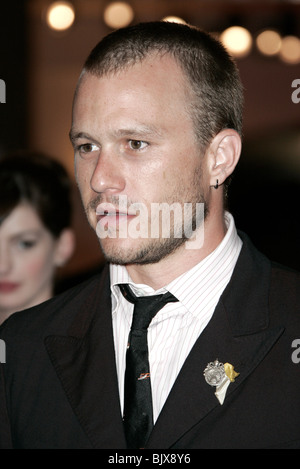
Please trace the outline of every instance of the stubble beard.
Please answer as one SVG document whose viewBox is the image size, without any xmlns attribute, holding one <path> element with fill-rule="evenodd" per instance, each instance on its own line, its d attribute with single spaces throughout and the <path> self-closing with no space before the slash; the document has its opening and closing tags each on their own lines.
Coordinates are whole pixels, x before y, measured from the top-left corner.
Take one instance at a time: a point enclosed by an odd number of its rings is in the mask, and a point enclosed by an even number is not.
<svg viewBox="0 0 300 469">
<path fill-rule="evenodd" d="M 170 231 L 170 236 L 166 237 L 139 239 L 132 239 L 131 246 L 122 246 L 123 243 L 118 242 L 118 239 L 103 239 L 99 238 L 101 249 L 106 260 L 111 263 L 121 265 L 137 264 L 142 265 L 157 263 L 168 256 L 172 254 L 185 244 L 189 238 L 187 237 L 183 228 L 183 220 L 182 226 L 176 225 L 176 220 L 173 218 L 173 227 Z M 190 189 L 184 193 L 179 197 L 174 193 L 163 202 L 171 205 L 182 200 L 192 205 L 192 214 L 188 224 L 194 232 L 203 223 L 209 212 L 208 204 L 205 197 L 201 189 L 201 166 L 195 173 Z M 93 209 L 103 200 L 100 193 L 89 205 L 89 209 Z M 204 204 L 204 213 L 200 218 L 196 208 L 198 204 Z M 117 204 L 118 197 L 115 197 L 113 203 Z M 183 236 L 177 237 L 178 230 Z M 136 246 L 132 245 L 136 241 Z"/>
</svg>

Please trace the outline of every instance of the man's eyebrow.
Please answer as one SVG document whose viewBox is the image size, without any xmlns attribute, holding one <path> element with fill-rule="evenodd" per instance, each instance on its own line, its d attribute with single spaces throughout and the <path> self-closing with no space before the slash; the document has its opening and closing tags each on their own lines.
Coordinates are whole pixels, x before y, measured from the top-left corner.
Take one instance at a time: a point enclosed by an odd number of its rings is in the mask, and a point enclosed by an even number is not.
<svg viewBox="0 0 300 469">
<path fill-rule="evenodd" d="M 154 126 L 143 125 L 139 126 L 134 126 L 126 128 L 121 128 L 111 132 L 117 137 L 133 136 L 142 137 L 146 137 L 152 135 L 159 137 L 162 135 L 159 129 Z M 81 138 L 90 140 L 91 141 L 97 141 L 90 134 L 86 132 L 76 131 L 75 129 L 71 129 L 69 133 L 69 137 L 72 143 Z"/>
<path fill-rule="evenodd" d="M 71 129 L 69 133 L 69 137 L 71 141 L 72 142 L 76 141 L 76 140 L 81 138 L 90 140 L 94 140 L 92 137 L 92 136 L 85 132 L 78 132 L 73 129 Z"/>
<path fill-rule="evenodd" d="M 119 137 L 126 136 L 138 136 L 142 137 L 145 136 L 145 137 L 150 135 L 161 136 L 161 133 L 158 128 L 154 126 L 142 125 L 141 126 L 122 128 L 115 131 L 114 134 Z"/>
</svg>

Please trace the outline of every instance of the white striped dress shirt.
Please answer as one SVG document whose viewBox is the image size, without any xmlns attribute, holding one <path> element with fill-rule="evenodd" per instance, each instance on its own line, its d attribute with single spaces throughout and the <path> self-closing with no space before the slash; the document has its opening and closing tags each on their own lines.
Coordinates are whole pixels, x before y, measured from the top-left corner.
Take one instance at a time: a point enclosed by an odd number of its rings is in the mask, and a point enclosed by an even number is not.
<svg viewBox="0 0 300 469">
<path fill-rule="evenodd" d="M 112 264 L 110 268 L 112 299 L 112 313 L 116 361 L 121 407 L 123 411 L 123 396 L 126 350 L 133 312 L 133 305 L 124 298 L 116 284 L 128 283 L 136 295 L 152 295 L 169 291 L 180 301 L 166 305 L 154 317 L 148 329 L 148 342 L 153 404 L 153 416 L 155 422 L 186 358 L 197 339 L 210 320 L 221 295 L 230 279 L 242 246 L 242 242 L 237 233 L 232 215 L 226 212 L 225 221 L 227 228 L 226 234 L 219 246 L 209 255 L 199 263 L 164 287 L 156 291 L 146 285 L 134 284 L 129 276 L 125 267 Z"/>
</svg>

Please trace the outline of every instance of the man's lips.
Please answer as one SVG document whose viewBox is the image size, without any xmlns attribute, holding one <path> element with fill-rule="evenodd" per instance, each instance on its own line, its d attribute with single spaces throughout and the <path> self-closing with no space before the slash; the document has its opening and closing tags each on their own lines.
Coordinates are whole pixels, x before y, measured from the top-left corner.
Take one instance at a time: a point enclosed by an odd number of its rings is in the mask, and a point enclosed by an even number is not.
<svg viewBox="0 0 300 469">
<path fill-rule="evenodd" d="M 18 288 L 20 284 L 15 282 L 9 282 L 3 281 L 1 282 L 0 280 L 0 293 L 10 293 L 14 291 Z"/>
<path fill-rule="evenodd" d="M 126 210 L 122 211 L 111 206 L 112 205 L 109 206 L 105 204 L 100 204 L 96 209 L 96 213 L 97 221 L 102 225 L 115 224 L 120 221 L 130 219 L 137 215 L 135 214 L 137 213 L 132 214 L 130 213 Z"/>
</svg>

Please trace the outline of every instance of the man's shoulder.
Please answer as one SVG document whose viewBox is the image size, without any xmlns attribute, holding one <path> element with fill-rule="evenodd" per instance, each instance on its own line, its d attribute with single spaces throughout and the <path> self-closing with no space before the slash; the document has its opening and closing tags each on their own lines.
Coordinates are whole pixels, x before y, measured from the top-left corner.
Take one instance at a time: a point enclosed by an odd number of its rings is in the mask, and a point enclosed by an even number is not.
<svg viewBox="0 0 300 469">
<path fill-rule="evenodd" d="M 293 292 L 300 297 L 300 272 L 287 266 L 282 265 L 275 262 L 271 262 L 271 286 L 272 288 L 280 291 L 284 290 L 288 290 L 291 294 Z"/>
<path fill-rule="evenodd" d="M 271 263 L 271 275 L 269 297 L 269 306 L 272 313 L 273 317 L 277 317 L 277 321 L 285 324 L 285 326 L 292 334 L 297 332 L 300 333 L 300 273 L 297 271 L 285 266 L 280 265 L 276 263 Z"/>
<path fill-rule="evenodd" d="M 295 288 L 300 294 L 300 272 L 285 265 L 276 262 L 270 259 L 258 249 L 257 249 L 248 236 L 244 233 L 239 231 L 239 235 L 243 241 L 243 245 L 238 263 L 236 264 L 241 268 L 237 270 L 238 278 L 245 269 L 245 265 L 250 274 L 254 279 L 256 284 L 258 279 L 258 281 L 267 280 L 266 285 L 269 284 L 269 278 L 271 275 L 271 288 L 277 288 L 281 291 L 287 289 Z"/>
<path fill-rule="evenodd" d="M 270 324 L 282 324 L 285 328 L 287 324 L 297 324 L 300 332 L 300 272 L 289 267 L 272 261 L 256 248 L 245 233 L 238 232 L 243 242 L 243 247 L 230 283 L 224 295 L 227 301 L 235 301 L 235 304 L 243 304 L 246 297 L 249 312 L 257 311 L 263 307 L 269 311 L 270 315 Z"/>
</svg>

